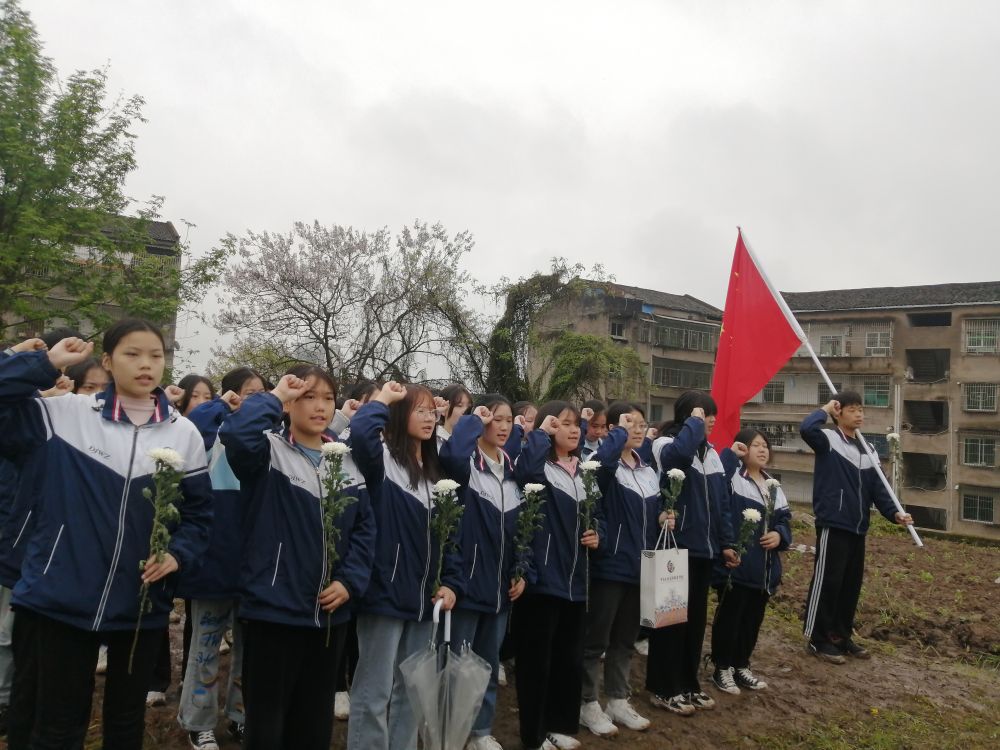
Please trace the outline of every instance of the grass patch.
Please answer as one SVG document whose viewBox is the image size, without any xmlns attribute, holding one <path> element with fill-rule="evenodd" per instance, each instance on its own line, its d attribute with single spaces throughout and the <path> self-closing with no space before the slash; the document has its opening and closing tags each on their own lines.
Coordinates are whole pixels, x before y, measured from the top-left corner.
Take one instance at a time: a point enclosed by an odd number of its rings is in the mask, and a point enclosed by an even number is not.
<svg viewBox="0 0 1000 750">
<path fill-rule="evenodd" d="M 750 735 L 749 739 L 763 746 L 780 750 L 807 748 L 811 750 L 852 750 L 856 748 L 871 750 L 890 750 L 934 748 L 949 748 L 962 749 L 996 747 L 1000 744 L 1000 728 L 995 719 L 1000 703 L 985 706 L 983 710 L 973 712 L 966 709 L 960 714 L 940 708 L 924 699 L 916 698 L 910 705 L 899 709 L 885 709 L 870 707 L 864 714 L 847 716 L 828 721 L 816 722 L 807 727 L 781 731 L 775 734 Z"/>
</svg>

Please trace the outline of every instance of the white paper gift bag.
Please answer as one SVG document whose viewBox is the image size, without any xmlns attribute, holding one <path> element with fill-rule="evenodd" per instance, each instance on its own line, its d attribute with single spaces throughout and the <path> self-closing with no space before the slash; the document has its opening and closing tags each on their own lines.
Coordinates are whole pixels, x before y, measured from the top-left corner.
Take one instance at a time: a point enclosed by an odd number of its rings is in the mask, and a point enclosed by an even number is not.
<svg viewBox="0 0 1000 750">
<path fill-rule="evenodd" d="M 674 546 L 667 548 L 661 547 L 661 541 L 665 541 L 667 537 L 673 542 L 673 535 L 665 529 L 653 550 L 642 550 L 640 586 L 640 624 L 645 627 L 660 628 L 687 621 L 688 595 L 688 551 Z"/>
</svg>

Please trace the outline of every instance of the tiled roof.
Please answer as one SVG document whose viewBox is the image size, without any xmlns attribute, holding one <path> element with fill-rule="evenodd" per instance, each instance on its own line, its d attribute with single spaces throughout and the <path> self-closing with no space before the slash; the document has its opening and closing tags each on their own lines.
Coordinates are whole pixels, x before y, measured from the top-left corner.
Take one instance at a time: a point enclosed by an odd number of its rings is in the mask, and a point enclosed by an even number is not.
<svg viewBox="0 0 1000 750">
<path fill-rule="evenodd" d="M 976 304 L 1000 304 L 1000 281 L 915 286 L 870 288 L 805 292 L 781 292 L 791 310 L 798 312 L 909 308 L 914 307 L 945 307 Z"/>
<path fill-rule="evenodd" d="M 653 290 L 613 283 L 607 283 L 606 286 L 611 296 L 639 299 L 648 304 L 668 309 L 699 314 L 711 318 L 721 318 L 722 310 L 689 295 L 679 295 Z"/>
</svg>

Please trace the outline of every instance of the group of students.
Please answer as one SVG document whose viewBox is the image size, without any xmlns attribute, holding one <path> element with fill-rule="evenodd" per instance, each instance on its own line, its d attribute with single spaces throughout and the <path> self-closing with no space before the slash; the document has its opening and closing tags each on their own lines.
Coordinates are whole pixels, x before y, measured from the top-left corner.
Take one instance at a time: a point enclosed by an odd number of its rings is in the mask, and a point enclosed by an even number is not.
<svg viewBox="0 0 1000 750">
<path fill-rule="evenodd" d="M 710 395 L 692 390 L 677 398 L 672 419 L 653 430 L 638 403 L 512 403 L 499 394 L 474 397 L 460 384 L 435 394 L 421 385 L 363 384 L 338 406 L 337 384 L 321 367 L 297 364 L 274 384 L 245 366 L 223 376 L 220 393 L 200 375 L 161 389 L 165 360 L 163 334 L 147 321 L 127 318 L 105 332 L 100 361 L 92 359 L 93 345 L 70 333 L 22 342 L 5 351 L 0 362 L 0 447 L 4 497 L 0 514 L 0 582 L 3 594 L 0 648 L 0 678 L 14 687 L 7 702 L 9 748 L 81 747 L 88 727 L 99 649 L 108 648 L 102 724 L 105 748 L 141 748 L 147 695 L 161 655 L 175 596 L 187 602 L 184 671 L 178 719 L 194 749 L 217 749 L 220 650 L 233 630 L 226 710 L 232 733 L 248 748 L 329 748 L 335 706 L 351 674 L 347 747 L 355 750 L 416 748 L 418 727 L 398 665 L 435 639 L 430 613 L 437 602 L 453 613 L 452 643 L 466 643 L 491 666 L 491 679 L 467 744 L 474 750 L 501 748 L 492 734 L 502 654 L 514 658 L 521 741 L 525 748 L 574 748 L 580 725 L 602 737 L 650 726 L 629 702 L 631 661 L 640 632 L 640 558 L 663 535 L 689 552 L 688 622 L 648 631 L 647 687 L 652 705 L 685 717 L 716 706 L 698 679 L 711 588 L 720 595 L 712 635 L 713 684 L 727 694 L 767 687 L 749 667 L 766 604 L 781 579 L 780 555 L 791 539 L 789 503 L 767 485 L 768 439 L 758 430 L 744 430 L 720 456 L 708 441 L 717 411 Z M 181 473 L 179 520 L 170 521 L 165 555 L 150 555 L 156 448 L 176 451 Z M 814 585 L 807 624 L 821 654 L 847 618 L 836 571 Z M 436 482 L 453 479 L 464 513 L 448 541 L 432 533 Z M 540 524 L 526 548 L 515 543 L 526 485 L 544 497 Z M 847 455 L 814 415 L 810 442 L 823 457 Z M 340 493 L 351 499 L 332 520 L 322 511 L 335 466 L 340 468 Z M 746 508 L 769 509 L 740 553 L 736 537 Z M 591 469 L 601 494 L 589 528 L 580 524 Z M 668 511 L 661 492 L 674 468 L 685 473 L 681 494 Z M 331 521 L 340 530 L 332 551 L 327 531 Z M 849 630 L 836 647 L 852 646 Z"/>
</svg>

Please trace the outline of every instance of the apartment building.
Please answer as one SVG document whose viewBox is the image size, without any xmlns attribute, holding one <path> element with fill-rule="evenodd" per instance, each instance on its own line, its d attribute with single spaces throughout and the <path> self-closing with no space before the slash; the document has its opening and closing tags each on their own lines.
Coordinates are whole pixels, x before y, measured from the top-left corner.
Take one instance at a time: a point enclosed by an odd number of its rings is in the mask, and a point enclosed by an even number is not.
<svg viewBox="0 0 1000 750">
<path fill-rule="evenodd" d="M 783 294 L 837 388 L 859 391 L 866 407 L 866 435 L 884 460 L 887 456 L 886 432 L 901 433 L 904 475 L 897 492 L 919 527 L 1000 539 L 1000 477 L 997 460 L 1000 425 L 997 396 L 1000 389 L 1000 282 L 858 289 Z M 774 447 L 773 465 L 791 501 L 811 503 L 813 455 L 798 434 L 798 424 L 807 413 L 830 400 L 830 393 L 803 346 L 782 370 L 743 410 L 743 422 L 767 433 Z"/>
<path fill-rule="evenodd" d="M 635 349 L 646 372 L 645 382 L 628 389 L 646 403 L 648 420 L 652 425 L 672 415 L 672 405 L 680 394 L 689 389 L 709 390 L 722 316 L 722 310 L 689 295 L 679 295 L 613 283 L 592 282 L 573 302 L 548 309 L 537 327 L 540 333 L 568 330 L 583 334 L 608 336 L 617 343 Z M 601 396 L 607 401 L 622 396 L 621 389 L 612 381 Z"/>
<path fill-rule="evenodd" d="M 171 222 L 150 220 L 145 223 L 147 238 L 144 243 L 145 257 L 138 252 L 130 254 L 124 253 L 123 262 L 133 267 L 142 260 L 153 259 L 161 267 L 179 269 L 182 259 L 180 236 Z M 46 315 L 44 319 L 27 321 L 16 325 L 12 323 L 9 338 L 22 339 L 40 335 L 45 331 L 65 324 L 65 320 L 59 314 L 76 308 L 75 297 L 63 287 L 54 287 L 44 297 Z M 169 320 L 160 322 L 167 345 L 166 355 L 167 367 L 172 367 L 176 328 L 176 315 Z M 79 267 L 79 273 L 85 274 L 94 262 L 94 252 L 90 247 L 80 246 L 75 248 L 74 261 Z M 124 311 L 116 305 L 107 303 L 98 305 L 100 312 L 114 320 L 124 317 Z M 95 331 L 89 321 L 83 321 L 78 327 L 85 336 L 91 336 Z M 45 279 L 47 272 L 45 268 L 32 268 L 25 272 Z M 113 239 L 115 234 L 109 229 L 105 234 Z M 8 323 L 8 315 L 2 314 L 3 322 Z"/>
</svg>

